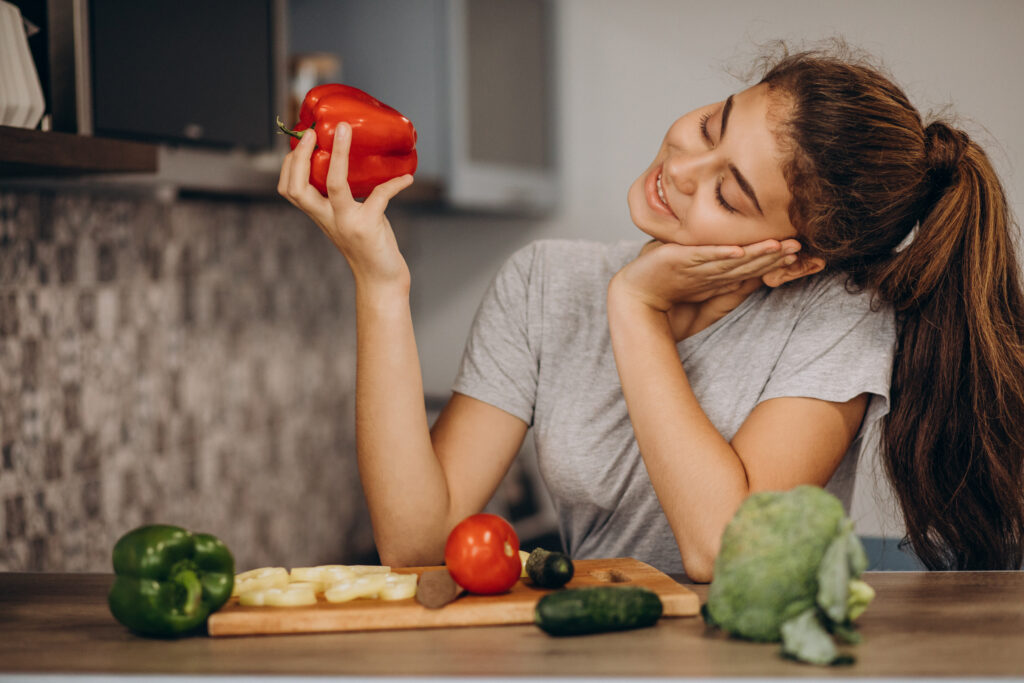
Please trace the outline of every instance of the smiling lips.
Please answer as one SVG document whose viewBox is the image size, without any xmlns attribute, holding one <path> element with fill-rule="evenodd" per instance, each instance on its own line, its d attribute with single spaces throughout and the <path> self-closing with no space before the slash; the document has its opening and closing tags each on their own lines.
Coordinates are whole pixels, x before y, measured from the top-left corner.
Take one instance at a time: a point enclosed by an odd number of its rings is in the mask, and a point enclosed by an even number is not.
<svg viewBox="0 0 1024 683">
<path fill-rule="evenodd" d="M 667 205 L 667 200 L 665 196 L 662 184 L 662 174 L 659 174 L 656 181 L 658 195 L 660 200 Z"/>
<path fill-rule="evenodd" d="M 676 216 L 667 202 L 661 182 L 662 172 L 662 168 L 656 168 L 651 171 L 646 180 L 645 185 L 645 191 L 648 204 L 657 212 L 676 218 Z"/>
</svg>

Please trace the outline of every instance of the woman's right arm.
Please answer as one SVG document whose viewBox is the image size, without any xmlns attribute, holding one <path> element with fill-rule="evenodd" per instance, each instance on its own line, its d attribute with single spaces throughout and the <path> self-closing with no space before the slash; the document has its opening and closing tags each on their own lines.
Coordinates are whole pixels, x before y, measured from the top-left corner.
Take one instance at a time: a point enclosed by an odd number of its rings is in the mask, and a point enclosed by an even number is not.
<svg viewBox="0 0 1024 683">
<path fill-rule="evenodd" d="M 359 470 L 382 563 L 396 565 L 439 564 L 448 532 L 459 520 L 485 506 L 520 447 L 527 426 L 518 418 L 474 399 L 456 394 L 445 408 L 431 437 L 426 415 L 420 367 L 413 329 L 409 299 L 410 275 L 384 212 L 390 199 L 412 182 L 412 176 L 403 176 L 379 185 L 363 203 L 353 200 L 347 181 L 351 128 L 344 124 L 337 126 L 327 182 L 328 197 L 323 197 L 307 180 L 316 136 L 306 135 L 284 161 L 277 191 L 312 218 L 344 256 L 353 272 L 356 292 L 357 357 L 356 400 L 356 435 Z"/>
</svg>

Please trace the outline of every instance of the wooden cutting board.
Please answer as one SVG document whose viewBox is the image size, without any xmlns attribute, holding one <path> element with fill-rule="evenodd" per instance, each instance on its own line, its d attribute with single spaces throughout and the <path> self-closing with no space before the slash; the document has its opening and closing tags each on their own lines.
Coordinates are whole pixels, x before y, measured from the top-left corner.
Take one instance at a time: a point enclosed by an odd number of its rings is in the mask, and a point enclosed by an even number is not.
<svg viewBox="0 0 1024 683">
<path fill-rule="evenodd" d="M 208 632 L 213 636 L 430 628 L 532 623 L 535 603 L 544 595 L 553 591 L 538 589 L 527 579 L 521 579 L 508 593 L 489 596 L 465 594 L 440 609 L 427 609 L 411 598 L 397 601 L 362 599 L 341 603 L 328 603 L 320 596 L 319 604 L 300 607 L 258 607 L 240 606 L 235 597 L 208 619 Z M 697 595 L 654 567 L 631 558 L 574 560 L 575 573 L 567 588 L 618 584 L 642 586 L 657 593 L 663 604 L 663 617 L 694 616 L 699 612 L 700 603 Z M 418 567 L 392 570 L 403 573 L 419 573 L 439 567 Z"/>
</svg>

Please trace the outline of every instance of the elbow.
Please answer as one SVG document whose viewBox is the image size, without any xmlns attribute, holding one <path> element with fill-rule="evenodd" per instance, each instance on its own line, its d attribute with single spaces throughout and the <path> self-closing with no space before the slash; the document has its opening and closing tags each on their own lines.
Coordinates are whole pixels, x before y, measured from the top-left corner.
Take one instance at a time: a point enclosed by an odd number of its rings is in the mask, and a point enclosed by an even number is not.
<svg viewBox="0 0 1024 683">
<path fill-rule="evenodd" d="M 413 566 L 402 554 L 382 547 L 378 547 L 378 554 L 381 565 L 392 567 L 404 567 Z"/>
<path fill-rule="evenodd" d="M 406 567 L 439 565 L 443 563 L 443 546 L 437 553 L 435 548 L 417 547 L 407 543 L 399 543 L 377 542 L 377 549 L 381 565 L 400 568 Z"/>
<path fill-rule="evenodd" d="M 415 557 L 409 554 L 395 553 L 391 553 L 379 551 L 380 565 L 395 568 L 400 568 L 418 566 L 424 566 L 430 564 L 418 562 Z"/>
<path fill-rule="evenodd" d="M 394 567 L 419 567 L 441 565 L 444 559 L 444 551 L 447 534 L 439 530 L 444 528 L 442 524 L 419 525 L 399 524 L 386 520 L 372 526 L 376 549 L 382 565 Z"/>
<path fill-rule="evenodd" d="M 715 565 L 717 557 L 721 549 L 721 540 L 722 532 L 710 533 L 704 528 L 704 533 L 686 538 L 677 538 L 684 569 L 688 578 L 697 583 L 710 583 L 713 579 Z"/>
<path fill-rule="evenodd" d="M 684 565 L 688 577 L 696 583 L 710 583 L 713 578 L 713 562 L 691 562 Z"/>
<path fill-rule="evenodd" d="M 714 566 L 717 552 L 709 550 L 701 550 L 682 553 L 682 558 L 683 564 L 687 577 L 691 580 L 697 583 L 710 583 L 713 578 Z"/>
<path fill-rule="evenodd" d="M 403 551 L 397 548 L 386 548 L 380 547 L 378 551 L 381 565 L 400 568 L 418 566 L 429 566 L 440 564 L 438 559 L 423 553 Z"/>
</svg>

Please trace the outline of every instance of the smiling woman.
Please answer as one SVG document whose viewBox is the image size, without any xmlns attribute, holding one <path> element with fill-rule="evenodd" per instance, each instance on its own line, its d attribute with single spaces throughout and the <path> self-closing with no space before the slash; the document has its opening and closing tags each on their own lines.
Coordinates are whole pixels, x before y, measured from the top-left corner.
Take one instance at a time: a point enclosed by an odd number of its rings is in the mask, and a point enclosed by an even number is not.
<svg viewBox="0 0 1024 683">
<path fill-rule="evenodd" d="M 883 452 L 906 515 L 912 545 L 929 567 L 1019 568 L 1022 558 L 1021 434 L 1015 422 L 1024 411 L 1024 309 L 1004 196 L 983 152 L 962 133 L 938 122 L 925 126 L 902 92 L 875 69 L 837 54 L 804 53 L 781 58 L 757 84 L 683 116 L 670 127 L 652 162 L 627 192 L 632 222 L 652 240 L 614 244 L 545 240 L 519 250 L 500 269 L 478 310 L 450 401 L 428 431 L 409 303 L 410 275 L 384 214 L 388 201 L 411 181 L 401 177 L 377 187 L 363 204 L 355 202 L 344 179 L 350 136 L 338 128 L 325 198 L 307 183 L 312 144 L 299 144 L 281 166 L 280 193 L 311 216 L 345 256 L 355 275 L 358 346 L 356 413 L 359 466 L 381 559 L 391 565 L 439 563 L 449 530 L 487 504 L 532 425 L 540 470 L 555 502 L 564 549 L 574 558 L 630 556 L 703 582 L 711 579 L 723 528 L 751 492 L 810 484 L 825 486 L 849 507 L 857 461 L 884 433 Z M 930 391 L 923 382 L 936 377 L 943 383 Z"/>
</svg>

